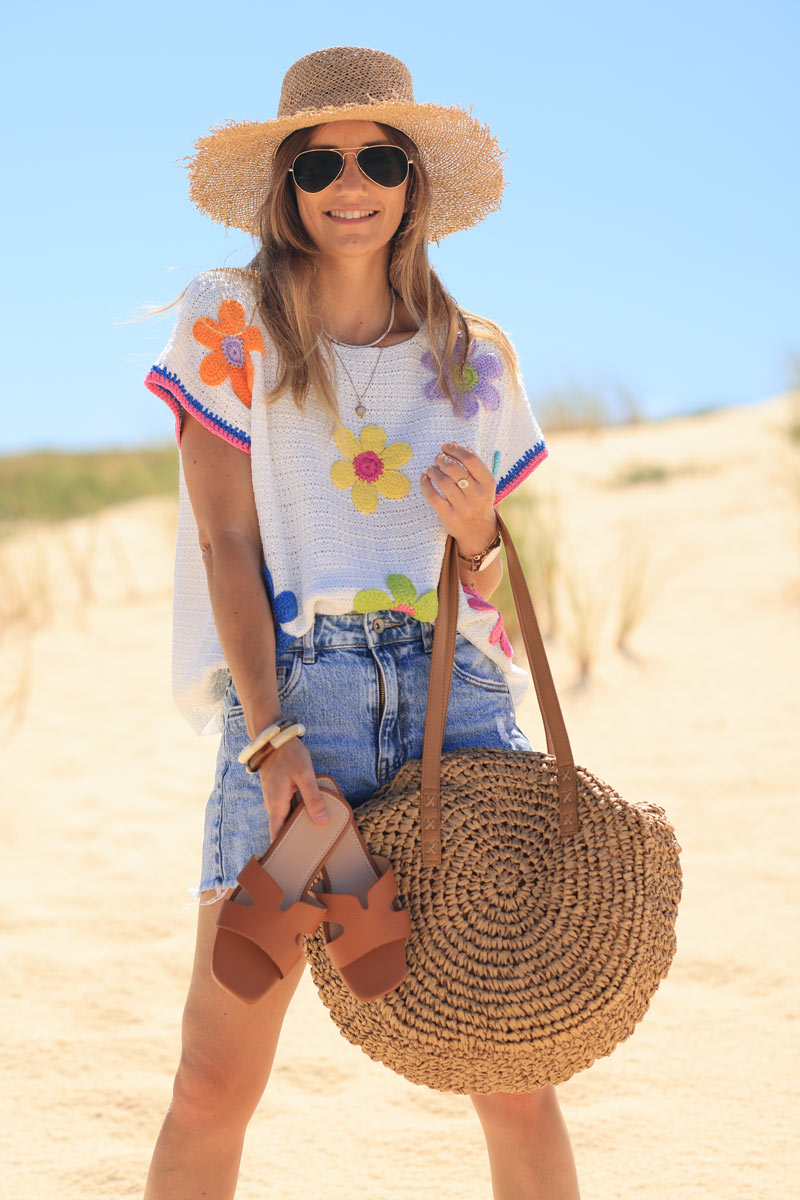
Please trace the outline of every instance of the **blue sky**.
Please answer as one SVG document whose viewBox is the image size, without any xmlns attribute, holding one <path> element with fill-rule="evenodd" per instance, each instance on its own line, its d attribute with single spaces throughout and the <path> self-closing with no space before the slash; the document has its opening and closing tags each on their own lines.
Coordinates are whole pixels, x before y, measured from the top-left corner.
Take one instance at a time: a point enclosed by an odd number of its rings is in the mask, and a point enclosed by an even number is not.
<svg viewBox="0 0 800 1200">
<path fill-rule="evenodd" d="M 800 158 L 798 150 L 800 7 L 796 0 L 689 0 L 436 5 L 409 0 L 402 5 L 240 4 L 57 4 L 32 1 L 5 17 L 4 79 L 8 167 L 3 195 L 6 279 L 2 297 L 4 388 L 0 451 L 139 444 L 169 438 L 172 418 L 140 382 L 169 333 L 171 318 L 124 324 L 146 304 L 170 302 L 200 269 L 248 261 L 253 247 L 247 235 L 216 226 L 191 207 L 179 159 L 191 153 L 196 138 L 227 119 L 265 119 L 275 115 L 283 72 L 300 55 L 329 44 L 371 45 L 394 53 L 411 67 L 418 99 L 472 107 L 506 148 L 508 185 L 502 209 L 477 228 L 445 240 L 431 257 L 459 302 L 496 320 L 513 335 L 531 396 L 575 382 L 606 391 L 627 387 L 651 417 L 711 405 L 757 401 L 786 387 L 789 355 L 800 354 Z"/>
</svg>

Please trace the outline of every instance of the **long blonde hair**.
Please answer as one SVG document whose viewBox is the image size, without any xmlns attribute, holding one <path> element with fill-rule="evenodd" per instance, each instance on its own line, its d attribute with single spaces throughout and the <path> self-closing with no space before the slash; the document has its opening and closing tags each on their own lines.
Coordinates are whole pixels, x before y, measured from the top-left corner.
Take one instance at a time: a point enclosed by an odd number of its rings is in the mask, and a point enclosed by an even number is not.
<svg viewBox="0 0 800 1200">
<path fill-rule="evenodd" d="M 292 132 L 276 150 L 269 188 L 259 212 L 260 250 L 247 269 L 254 277 L 259 313 L 276 349 L 278 364 L 277 380 L 267 396 L 268 403 L 289 391 L 300 411 L 304 411 L 309 392 L 314 392 L 339 425 L 335 358 L 329 337 L 322 331 L 313 301 L 318 250 L 301 222 L 289 169 L 296 155 L 308 146 L 313 127 Z M 390 244 L 389 282 L 418 326 L 427 320 L 431 351 L 437 370 L 439 387 L 458 413 L 456 394 L 475 336 L 483 336 L 498 346 L 515 392 L 519 390 L 516 355 L 507 336 L 492 322 L 460 309 L 429 264 L 425 234 L 430 206 L 430 184 L 417 147 L 408 136 L 393 127 L 380 125 L 381 131 L 414 160 L 408 183 L 407 210 Z"/>
</svg>

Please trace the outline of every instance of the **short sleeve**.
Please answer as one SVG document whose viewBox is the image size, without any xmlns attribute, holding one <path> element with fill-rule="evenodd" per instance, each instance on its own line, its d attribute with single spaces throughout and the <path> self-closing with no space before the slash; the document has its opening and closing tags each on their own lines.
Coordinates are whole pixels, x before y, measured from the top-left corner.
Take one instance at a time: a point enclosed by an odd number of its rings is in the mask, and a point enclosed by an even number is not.
<svg viewBox="0 0 800 1200">
<path fill-rule="evenodd" d="M 250 284 L 242 272 L 231 269 L 219 269 L 203 273 L 191 283 L 182 299 L 172 336 L 145 379 L 145 386 L 168 404 L 176 419 L 176 437 L 180 444 L 181 412 L 187 411 L 209 430 L 246 453 L 250 452 L 250 421 L 254 382 L 261 367 L 264 353 L 264 337 L 257 320 L 257 303 Z"/>
<path fill-rule="evenodd" d="M 498 409 L 488 414 L 483 434 L 486 460 L 491 467 L 496 480 L 495 505 L 516 489 L 549 455 L 542 432 L 529 404 L 521 379 L 517 378 L 516 389 L 506 372 L 499 388 L 500 402 Z"/>
</svg>

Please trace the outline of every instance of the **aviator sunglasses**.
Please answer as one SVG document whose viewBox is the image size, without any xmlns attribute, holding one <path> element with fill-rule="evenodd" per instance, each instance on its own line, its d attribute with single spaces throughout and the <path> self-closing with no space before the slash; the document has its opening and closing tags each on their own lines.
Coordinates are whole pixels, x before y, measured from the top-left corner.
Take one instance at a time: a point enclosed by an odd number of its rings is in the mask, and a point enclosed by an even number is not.
<svg viewBox="0 0 800 1200">
<path fill-rule="evenodd" d="M 359 148 L 350 148 L 342 150 L 322 148 L 306 150 L 298 154 L 293 161 L 288 173 L 292 174 L 296 185 L 307 193 L 317 193 L 331 185 L 343 172 L 346 154 L 354 153 L 360 171 L 371 181 L 384 188 L 394 188 L 403 184 L 407 178 L 412 162 L 401 147 L 387 144 L 378 144 Z"/>
</svg>

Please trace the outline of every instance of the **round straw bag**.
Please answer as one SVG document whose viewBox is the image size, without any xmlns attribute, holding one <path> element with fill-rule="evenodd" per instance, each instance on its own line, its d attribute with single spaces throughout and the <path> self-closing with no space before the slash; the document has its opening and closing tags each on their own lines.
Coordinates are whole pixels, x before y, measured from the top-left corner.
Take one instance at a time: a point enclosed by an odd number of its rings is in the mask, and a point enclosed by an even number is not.
<svg viewBox="0 0 800 1200">
<path fill-rule="evenodd" d="M 371 851 L 391 859 L 399 887 L 399 904 L 411 911 L 412 934 L 407 944 L 408 972 L 402 985 L 382 999 L 365 1003 L 355 998 L 330 963 L 320 935 L 305 941 L 313 979 L 342 1034 L 372 1057 L 413 1082 L 451 1093 L 526 1092 L 565 1080 L 603 1056 L 631 1034 L 670 965 L 675 949 L 674 927 L 681 889 L 680 848 L 663 811 L 654 805 L 629 803 L 587 770 L 575 766 L 528 589 L 510 535 L 498 514 L 515 602 L 547 736 L 548 754 L 480 748 L 441 754 L 454 653 L 459 580 L 455 544 L 448 538 L 439 588 L 439 613 L 434 634 L 423 759 L 409 762 L 357 812 L 358 824 Z"/>
</svg>

